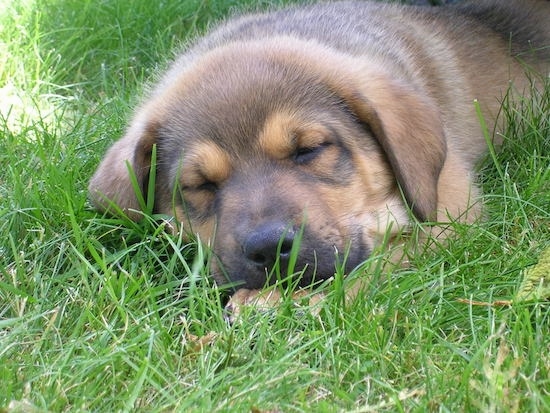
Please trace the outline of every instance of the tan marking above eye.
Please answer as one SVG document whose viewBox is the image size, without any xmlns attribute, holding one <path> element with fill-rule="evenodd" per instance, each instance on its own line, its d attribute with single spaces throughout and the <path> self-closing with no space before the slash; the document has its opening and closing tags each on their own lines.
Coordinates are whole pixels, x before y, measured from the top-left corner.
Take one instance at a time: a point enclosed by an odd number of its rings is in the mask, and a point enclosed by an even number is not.
<svg viewBox="0 0 550 413">
<path fill-rule="evenodd" d="M 229 178 L 232 168 L 229 157 L 219 146 L 212 142 L 201 142 L 189 150 L 184 156 L 180 181 L 181 185 L 186 188 L 197 188 L 203 185 L 211 183 L 218 185 L 222 183 Z"/>
<path fill-rule="evenodd" d="M 276 112 L 267 119 L 259 136 L 258 143 L 260 150 L 270 157 L 276 159 L 286 159 L 293 150 L 295 138 L 294 132 L 299 125 L 299 121 L 296 115 L 280 112 Z"/>
<path fill-rule="evenodd" d="M 304 132 L 299 131 L 296 135 L 295 149 L 306 148 L 314 148 L 325 145 L 328 143 L 331 143 L 329 139 L 329 132 L 323 127 L 319 125 L 315 125 L 303 131 Z"/>
<path fill-rule="evenodd" d="M 267 119 L 259 136 L 258 145 L 262 152 L 274 159 L 282 160 L 291 157 L 297 152 L 301 150 L 313 149 L 326 144 L 329 136 L 329 130 L 325 127 L 317 122 L 305 120 L 295 113 L 276 112 Z"/>
</svg>

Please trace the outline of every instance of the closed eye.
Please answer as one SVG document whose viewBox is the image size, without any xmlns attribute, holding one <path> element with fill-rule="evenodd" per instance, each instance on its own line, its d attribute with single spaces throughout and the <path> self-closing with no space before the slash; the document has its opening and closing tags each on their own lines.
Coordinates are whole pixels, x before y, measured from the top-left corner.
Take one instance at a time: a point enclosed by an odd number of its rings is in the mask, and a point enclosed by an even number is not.
<svg viewBox="0 0 550 413">
<path fill-rule="evenodd" d="M 214 182 L 210 181 L 205 181 L 205 182 L 197 186 L 195 189 L 201 191 L 216 192 L 218 189 L 218 184 Z"/>
<path fill-rule="evenodd" d="M 205 182 L 195 185 L 183 185 L 182 188 L 183 192 L 203 192 L 201 191 L 215 193 L 219 188 L 218 184 L 212 181 L 203 181 Z"/>
<path fill-rule="evenodd" d="M 309 147 L 305 147 L 297 148 L 293 154 L 292 157 L 295 163 L 300 165 L 304 165 L 309 163 L 313 161 L 321 152 L 332 144 L 331 142 L 323 142 L 321 144 Z"/>
</svg>

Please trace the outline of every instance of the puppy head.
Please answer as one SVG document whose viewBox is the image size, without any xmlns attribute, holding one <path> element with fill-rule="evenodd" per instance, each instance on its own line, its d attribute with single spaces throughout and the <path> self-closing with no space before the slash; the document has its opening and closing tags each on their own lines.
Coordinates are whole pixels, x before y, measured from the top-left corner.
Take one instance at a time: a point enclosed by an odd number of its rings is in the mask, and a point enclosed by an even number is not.
<svg viewBox="0 0 550 413">
<path fill-rule="evenodd" d="M 362 262 L 388 232 L 397 233 L 409 224 L 409 209 L 422 221 L 433 217 L 437 208 L 437 181 L 445 156 L 445 142 L 436 106 L 410 85 L 389 76 L 384 70 L 313 43 L 282 38 L 269 41 L 232 44 L 208 53 L 177 73 L 173 71 L 134 119 L 126 135 L 109 150 L 90 183 L 91 198 L 100 209 L 106 209 L 111 201 L 135 217 L 138 205 L 124 161 L 131 164 L 141 185 L 146 186 L 152 145 L 157 145 L 155 208 L 157 212 L 174 215 L 188 232 L 197 234 L 212 245 L 215 257 L 212 266 L 214 277 L 221 283 L 230 282 L 251 288 L 260 288 L 268 281 L 271 268 L 278 263 L 282 273 L 300 271 L 300 284 L 304 285 L 333 276 L 336 261 L 345 262 L 346 271 Z"/>
</svg>

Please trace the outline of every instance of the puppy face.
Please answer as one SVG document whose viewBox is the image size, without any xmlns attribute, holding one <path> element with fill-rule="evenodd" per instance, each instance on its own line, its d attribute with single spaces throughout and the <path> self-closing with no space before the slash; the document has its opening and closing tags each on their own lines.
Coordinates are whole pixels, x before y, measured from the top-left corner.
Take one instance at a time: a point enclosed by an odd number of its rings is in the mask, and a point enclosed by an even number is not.
<svg viewBox="0 0 550 413">
<path fill-rule="evenodd" d="M 396 230 L 406 222 L 407 216 L 397 191 L 395 180 L 375 140 L 338 101 L 330 102 L 330 98 L 321 105 L 302 105 L 299 112 L 289 113 L 287 108 L 265 108 L 266 117 L 246 126 L 242 125 L 236 129 L 247 136 L 248 148 L 241 148 L 238 153 L 232 153 L 234 135 L 222 135 L 216 142 L 206 141 L 193 146 L 182 156 L 179 183 L 176 214 L 181 222 L 187 222 L 187 231 L 200 234 L 201 239 L 212 239 L 216 260 L 213 268 L 216 279 L 244 284 L 249 288 L 259 288 L 264 285 L 274 264 L 278 259 L 282 275 L 286 276 L 294 242 L 299 242 L 300 251 L 294 270 L 301 271 L 300 286 L 334 275 L 336 261 L 345 262 L 347 269 L 351 269 L 367 257 L 377 238 L 390 221 L 399 220 Z M 363 149 L 355 145 L 356 141 L 364 142 Z M 392 198 L 395 205 L 388 206 Z M 273 274 L 269 281 L 276 281 Z"/>
<path fill-rule="evenodd" d="M 277 278 L 268 276 L 277 262 L 284 277 L 288 271 L 300 273 L 298 282 L 301 286 L 333 276 L 336 262 L 345 263 L 346 271 L 356 267 L 387 234 L 397 232 L 408 224 L 409 208 L 421 219 L 427 219 L 436 210 L 438 174 L 443 162 L 445 149 L 435 108 L 403 85 L 395 85 L 381 73 L 355 69 L 357 64 L 325 50 L 313 50 L 312 45 L 287 46 L 284 42 L 267 45 L 254 44 L 231 46 L 210 53 L 164 83 L 137 115 L 126 136 L 111 149 L 92 180 L 90 188 L 97 205 L 105 210 L 109 198 L 131 213 L 136 203 L 120 161 L 129 158 L 139 180 L 146 185 L 152 145 L 157 145 L 157 181 L 155 205 L 158 212 L 175 216 L 187 232 L 197 234 L 212 245 L 214 255 L 212 271 L 216 281 L 257 289 Z M 293 262 L 292 246 L 299 247 L 296 262 Z"/>
</svg>

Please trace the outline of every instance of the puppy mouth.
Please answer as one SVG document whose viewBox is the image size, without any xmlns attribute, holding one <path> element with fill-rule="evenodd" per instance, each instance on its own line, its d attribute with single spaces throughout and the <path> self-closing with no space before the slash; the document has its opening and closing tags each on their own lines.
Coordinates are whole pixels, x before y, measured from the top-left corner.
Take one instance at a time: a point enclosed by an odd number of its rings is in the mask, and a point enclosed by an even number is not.
<svg viewBox="0 0 550 413">
<path fill-rule="evenodd" d="M 243 237 L 235 248 L 214 248 L 214 255 L 212 267 L 214 279 L 221 285 L 229 285 L 235 290 L 240 288 L 259 289 L 275 284 L 279 284 L 296 288 L 303 288 L 319 284 L 333 277 L 336 272 L 342 270 L 347 274 L 369 256 L 369 249 L 357 235 L 340 247 L 329 240 L 321 239 L 320 235 L 310 233 L 307 227 L 293 227 L 278 221 L 271 221 L 258 226 L 251 230 Z"/>
</svg>

